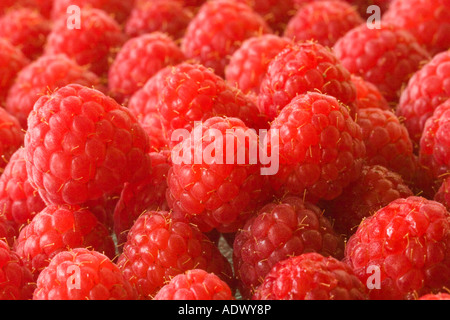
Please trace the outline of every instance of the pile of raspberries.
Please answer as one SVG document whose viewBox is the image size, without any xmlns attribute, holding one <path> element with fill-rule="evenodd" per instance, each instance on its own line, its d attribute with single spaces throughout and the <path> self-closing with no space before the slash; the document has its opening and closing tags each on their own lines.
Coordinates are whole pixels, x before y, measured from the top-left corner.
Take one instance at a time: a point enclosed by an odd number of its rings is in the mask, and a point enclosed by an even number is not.
<svg viewBox="0 0 450 320">
<path fill-rule="evenodd" d="M 0 300 L 7 300 L 411 300 L 450 300 L 450 274 L 450 1 L 444 0 L 17 0 L 0 1 Z"/>
</svg>

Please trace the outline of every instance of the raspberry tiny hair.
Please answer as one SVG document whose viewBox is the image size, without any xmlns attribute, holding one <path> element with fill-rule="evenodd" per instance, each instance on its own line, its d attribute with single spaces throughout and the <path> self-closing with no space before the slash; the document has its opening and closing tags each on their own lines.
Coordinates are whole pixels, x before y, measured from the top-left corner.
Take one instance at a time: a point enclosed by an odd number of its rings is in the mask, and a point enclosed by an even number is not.
<svg viewBox="0 0 450 320">
<path fill-rule="evenodd" d="M 277 174 L 268 177 L 272 188 L 276 195 L 281 196 L 288 194 L 295 195 L 314 203 L 320 200 L 331 200 L 339 196 L 344 188 L 357 179 L 360 175 L 365 155 L 365 147 L 360 126 L 351 117 L 346 106 L 342 104 L 333 96 L 312 92 L 296 96 L 289 104 L 285 106 L 271 124 L 267 139 L 270 152 L 279 156 L 280 165 Z M 280 141 L 272 147 L 271 140 Z"/>
<path fill-rule="evenodd" d="M 371 299 L 382 300 L 414 299 L 428 293 L 435 293 L 449 287 L 450 281 L 450 214 L 443 205 L 435 201 L 413 196 L 395 200 L 388 205 L 379 210 L 372 216 L 363 220 L 356 232 L 347 243 L 344 259 L 363 283 L 369 283 L 371 288 L 369 294 Z"/>
<path fill-rule="evenodd" d="M 344 239 L 335 232 L 330 221 L 324 215 L 320 208 L 312 204 L 303 202 L 301 198 L 289 196 L 279 201 L 270 203 L 262 208 L 253 216 L 248 219 L 242 229 L 237 232 L 233 246 L 233 260 L 235 273 L 238 280 L 239 290 L 243 297 L 250 298 L 272 268 L 277 263 L 292 256 L 297 256 L 307 252 L 317 252 L 325 256 L 331 256 L 342 260 L 344 252 Z"/>
<path fill-rule="evenodd" d="M 153 300 L 235 300 L 232 291 L 227 283 L 222 280 L 215 274 L 206 272 L 205 270 L 197 269 L 187 270 L 184 274 L 176 275 L 165 285 L 159 290 Z"/>
<path fill-rule="evenodd" d="M 289 21 L 284 32 L 284 36 L 299 41 L 315 40 L 322 45 L 332 47 L 338 39 L 351 30 L 364 22 L 362 18 L 354 6 L 344 1 L 333 1 L 313 1 L 299 8 L 294 16 Z"/>
<path fill-rule="evenodd" d="M 220 76 L 224 76 L 224 70 L 229 61 L 229 57 L 234 51 L 240 47 L 243 41 L 251 37 L 271 32 L 264 19 L 249 6 L 239 1 L 221 0 L 214 1 L 206 1 L 201 7 L 189 24 L 182 40 L 181 47 L 186 56 L 208 67 L 213 69 L 216 74 Z"/>
<path fill-rule="evenodd" d="M 263 35 L 252 37 L 244 41 L 240 47 L 232 55 L 228 64 L 225 68 L 225 78 L 231 85 L 235 86 L 245 93 L 253 93 L 258 94 L 262 80 L 266 74 L 268 65 L 273 58 L 286 47 L 291 44 L 290 40 L 283 37 L 272 34 L 263 34 Z"/>
<path fill-rule="evenodd" d="M 261 84 L 258 99 L 258 106 L 261 112 L 268 116 L 272 121 L 289 102 L 298 95 L 304 94 L 310 91 L 316 91 L 333 96 L 341 102 L 350 107 L 353 115 L 356 111 L 353 103 L 356 98 L 356 89 L 350 78 L 350 74 L 346 68 L 342 65 L 335 55 L 330 49 L 312 41 L 295 43 L 279 53 L 269 64 L 266 75 Z"/>
<path fill-rule="evenodd" d="M 232 283 L 232 267 L 219 250 L 195 225 L 184 222 L 174 220 L 171 213 L 166 211 L 146 211 L 136 221 L 128 234 L 127 241 L 123 247 L 123 252 L 119 257 L 117 264 L 124 274 L 125 278 L 129 280 L 138 293 L 138 298 L 144 300 L 153 299 L 160 289 L 175 276 L 191 269 L 201 269 L 215 274 L 228 283 Z"/>
<path fill-rule="evenodd" d="M 40 97 L 28 119 L 28 130 L 25 136 L 25 144 L 27 164 L 27 172 L 32 186 L 38 189 L 40 195 L 46 203 L 57 204 L 81 205 L 87 201 L 97 199 L 104 195 L 114 191 L 126 182 L 138 182 L 150 168 L 149 143 L 147 135 L 130 111 L 99 91 L 76 84 L 71 84 L 60 89 L 51 95 Z"/>
<path fill-rule="evenodd" d="M 354 74 L 352 74 L 351 79 L 354 84 L 356 88 L 356 101 L 355 101 L 358 110 L 362 109 L 373 108 L 378 108 L 384 110 L 390 110 L 391 108 L 386 100 L 377 87 L 373 84 L 365 80 L 361 77 Z"/>
<path fill-rule="evenodd" d="M 75 62 L 64 54 L 48 54 L 35 60 L 22 69 L 18 74 L 15 82 L 10 89 L 7 97 L 5 109 L 17 118 L 24 129 L 27 129 L 27 119 L 35 104 L 40 97 L 47 94 L 51 94 L 53 91 L 70 84 L 78 84 L 90 87 L 94 87 L 100 90 L 104 90 L 99 77 L 95 74 Z"/>
<path fill-rule="evenodd" d="M 136 300 L 136 293 L 129 282 L 125 278 L 119 268 L 105 255 L 97 251 L 84 248 L 75 248 L 75 249 L 63 251 L 54 256 L 47 267 L 42 271 L 37 280 L 36 288 L 33 294 L 33 300 Z"/>
<path fill-rule="evenodd" d="M 14 242 L 15 242 L 19 232 L 17 229 L 15 224 L 11 221 L 6 219 L 5 215 L 0 215 L 0 241 L 2 241 L 6 243 L 9 247 L 9 248 L 13 248 Z"/>
<path fill-rule="evenodd" d="M 30 270 L 26 267 L 21 259 L 4 241 L 0 239 L 0 279 L 2 279 L 0 283 L 0 300 L 29 300 L 33 297 L 33 292 L 36 286 L 34 282 L 33 277 Z"/>
<path fill-rule="evenodd" d="M 350 267 L 343 262 L 331 257 L 325 257 L 317 253 L 313 252 L 303 254 L 285 259 L 276 264 L 265 278 L 263 283 L 258 287 L 251 300 L 368 300 L 367 289 L 363 283 L 358 279 Z"/>
<path fill-rule="evenodd" d="M 3 108 L 0 108 L 0 175 L 4 170 L 13 154 L 21 147 L 23 146 L 24 140 L 24 133 L 20 124 L 17 118 L 13 115 Z"/>
</svg>

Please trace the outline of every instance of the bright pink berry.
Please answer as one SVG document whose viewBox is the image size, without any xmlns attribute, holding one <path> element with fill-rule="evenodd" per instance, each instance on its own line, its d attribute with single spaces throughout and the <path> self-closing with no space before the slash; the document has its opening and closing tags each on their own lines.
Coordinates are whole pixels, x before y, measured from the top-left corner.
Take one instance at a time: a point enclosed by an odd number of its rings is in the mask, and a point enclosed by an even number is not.
<svg viewBox="0 0 450 320">
<path fill-rule="evenodd" d="M 362 109 L 373 108 L 378 108 L 384 110 L 389 110 L 391 109 L 388 103 L 377 87 L 373 84 L 363 79 L 362 77 L 352 74 L 351 79 L 356 88 L 356 101 L 355 101 L 358 110 Z"/>
</svg>

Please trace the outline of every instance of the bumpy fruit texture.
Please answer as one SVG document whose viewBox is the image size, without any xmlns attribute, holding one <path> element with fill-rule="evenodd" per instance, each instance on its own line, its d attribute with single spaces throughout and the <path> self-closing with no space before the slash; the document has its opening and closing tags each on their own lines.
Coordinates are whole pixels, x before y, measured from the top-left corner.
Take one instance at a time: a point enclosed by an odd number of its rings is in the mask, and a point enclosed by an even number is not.
<svg viewBox="0 0 450 320">
<path fill-rule="evenodd" d="M 163 286 L 175 276 L 191 269 L 201 269 L 219 276 L 222 280 L 231 281 L 232 275 L 231 266 L 219 250 L 195 225 L 173 220 L 170 212 L 165 211 L 149 211 L 144 213 L 138 218 L 129 232 L 127 241 L 119 258 L 117 264 L 125 276 L 137 291 L 139 299 L 152 299 Z"/>
<path fill-rule="evenodd" d="M 378 211 L 372 216 L 364 220 L 347 243 L 345 257 L 346 262 L 350 265 L 363 283 L 369 283 L 374 286 L 370 291 L 370 299 L 412 299 L 425 294 L 436 292 L 448 287 L 450 283 L 450 214 L 443 205 L 437 202 L 420 197 L 409 197 L 396 200 Z"/>
<path fill-rule="evenodd" d="M 37 280 L 37 286 L 33 296 L 33 300 L 136 300 L 136 294 L 131 285 L 125 278 L 118 267 L 106 256 L 102 253 L 84 248 L 77 248 L 75 249 L 61 252 L 54 257 L 46 268 L 42 271 Z"/>
<path fill-rule="evenodd" d="M 362 109 L 373 108 L 378 108 L 384 110 L 390 110 L 391 108 L 386 100 L 377 87 L 373 84 L 363 79 L 362 77 L 352 74 L 351 79 L 356 88 L 356 101 L 355 101 L 358 110 Z"/>
<path fill-rule="evenodd" d="M 16 228 L 15 224 L 11 221 L 6 219 L 5 215 L 0 215 L 0 240 L 5 242 L 10 248 L 12 248 L 16 239 L 18 235 L 18 231 Z"/>
<path fill-rule="evenodd" d="M 280 167 L 277 173 L 269 178 L 275 193 L 279 195 L 290 194 L 296 195 L 313 202 L 320 200 L 332 200 L 341 194 L 344 188 L 359 177 L 365 154 L 365 149 L 360 126 L 350 117 L 347 107 L 339 103 L 337 99 L 332 96 L 311 92 L 296 97 L 284 108 L 271 124 L 267 139 L 271 154 L 279 157 Z M 271 140 L 280 141 L 273 146 Z"/>
<path fill-rule="evenodd" d="M 447 178 L 444 178 L 438 190 L 434 196 L 434 200 L 439 202 L 443 204 L 447 209 L 448 210 L 450 210 L 450 177 L 445 177 Z"/>
<path fill-rule="evenodd" d="M 252 299 L 255 300 L 367 300 L 367 290 L 363 283 L 359 280 L 348 265 L 332 257 L 325 257 L 317 253 L 307 253 L 297 256 L 291 257 L 276 264 L 265 278 L 264 281 L 258 288 Z"/>
<path fill-rule="evenodd" d="M 2 173 L 7 165 L 11 157 L 23 144 L 24 138 L 24 134 L 17 118 L 15 117 L 6 110 L 0 107 L 0 173 Z"/>
<path fill-rule="evenodd" d="M 230 288 L 227 283 L 222 280 L 216 275 L 200 269 L 191 269 L 182 274 L 177 275 L 171 279 L 169 283 L 163 286 L 156 295 L 153 300 L 234 300 L 234 297 Z"/>
<path fill-rule="evenodd" d="M 268 204 L 258 211 L 256 215 L 249 218 L 242 229 L 237 232 L 233 247 L 233 258 L 235 274 L 239 282 L 240 293 L 246 298 L 250 298 L 272 268 L 277 263 L 292 256 L 297 256 L 307 252 L 317 252 L 325 256 L 331 256 L 342 260 L 344 252 L 344 243 L 343 238 L 336 234 L 329 220 L 323 214 L 322 210 L 318 207 L 308 203 L 304 203 L 302 199 L 295 197 L 288 197 L 280 201 Z"/>
</svg>

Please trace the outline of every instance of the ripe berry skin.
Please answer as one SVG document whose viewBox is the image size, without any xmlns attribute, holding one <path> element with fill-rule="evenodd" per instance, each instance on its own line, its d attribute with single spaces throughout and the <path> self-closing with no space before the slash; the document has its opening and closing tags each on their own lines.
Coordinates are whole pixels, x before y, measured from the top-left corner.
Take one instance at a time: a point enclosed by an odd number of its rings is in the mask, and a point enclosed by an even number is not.
<svg viewBox="0 0 450 320">
<path fill-rule="evenodd" d="M 450 285 L 450 214 L 443 205 L 437 202 L 420 197 L 409 197 L 395 200 L 362 222 L 355 233 L 347 243 L 345 254 L 345 260 L 352 268 L 364 284 L 371 280 L 367 278 L 374 274 L 374 270 L 378 271 L 379 289 L 372 289 L 369 294 L 371 299 L 413 299 L 418 296 L 438 291 Z"/>
<path fill-rule="evenodd" d="M 351 73 L 355 74 L 376 85 L 388 102 L 392 103 L 396 103 L 400 96 L 400 91 L 407 83 L 412 74 L 418 70 L 423 62 L 429 60 L 429 53 L 419 45 L 414 37 L 407 31 L 391 25 L 383 25 L 378 29 L 369 29 L 365 23 L 351 30 L 338 40 L 333 47 L 333 49 L 338 59 L 342 60 L 342 65 Z"/>
<path fill-rule="evenodd" d="M 359 177 L 365 154 L 365 148 L 362 138 L 361 128 L 349 115 L 347 107 L 339 103 L 337 99 L 331 96 L 313 92 L 295 97 L 280 113 L 271 124 L 268 137 L 271 152 L 279 153 L 279 171 L 274 175 L 269 177 L 274 192 L 279 195 L 290 194 L 299 196 L 313 203 L 319 200 L 332 200 L 341 194 L 343 188 Z M 272 135 L 279 138 L 278 145 L 271 146 Z"/>
<path fill-rule="evenodd" d="M 341 64 L 331 50 L 317 43 L 311 42 L 298 42 L 280 52 L 269 64 L 266 75 L 261 84 L 260 91 L 258 98 L 258 106 L 261 112 L 267 115 L 272 121 L 284 107 L 296 96 L 311 91 L 318 91 L 333 96 L 351 108 L 356 96 L 356 90 L 350 78 L 350 74 Z"/>
<path fill-rule="evenodd" d="M 326 257 L 314 252 L 312 253 L 306 253 L 283 260 L 274 266 L 265 278 L 263 283 L 257 289 L 251 300 L 367 300 L 367 289 L 355 275 L 351 269 L 344 263 L 332 257 Z"/>
<path fill-rule="evenodd" d="M 23 145 L 24 135 L 20 124 L 17 118 L 15 117 L 6 110 L 0 107 L 0 174 L 3 172 L 9 161 L 12 155 Z"/>
<path fill-rule="evenodd" d="M 33 295 L 33 300 L 136 300 L 136 293 L 130 284 L 125 278 L 118 267 L 106 256 L 102 253 L 85 248 L 74 248 L 76 249 L 61 252 L 54 257 L 49 264 L 40 274 L 37 280 L 37 287 Z"/>
<path fill-rule="evenodd" d="M 111 98 L 96 90 L 75 84 L 71 84 L 60 89 L 50 96 L 40 97 L 28 119 L 28 130 L 25 137 L 25 144 L 28 176 L 32 185 L 37 188 L 45 203 L 62 204 L 82 204 L 89 200 L 97 199 L 115 190 L 126 182 L 138 181 L 150 167 L 148 136 L 128 109 L 120 105 Z"/>
<path fill-rule="evenodd" d="M 446 293 L 437 293 L 435 294 L 427 294 L 419 298 L 418 300 L 450 300 L 450 294 Z"/>
<path fill-rule="evenodd" d="M 166 211 L 146 211 L 136 221 L 128 234 L 127 242 L 124 244 L 123 251 L 118 260 L 117 264 L 125 276 L 137 291 L 139 299 L 152 299 L 161 288 L 176 275 L 191 269 L 201 269 L 215 274 L 228 282 L 231 278 L 231 266 L 215 245 L 194 225 L 173 220 L 171 214 Z"/>
<path fill-rule="evenodd" d="M 16 239 L 18 235 L 18 230 L 16 229 L 16 225 L 11 221 L 6 219 L 5 215 L 0 215 L 0 239 L 6 243 L 10 248 L 12 248 Z"/>
<path fill-rule="evenodd" d="M 239 282 L 240 293 L 246 298 L 250 298 L 274 265 L 282 260 L 308 252 L 317 252 L 325 256 L 332 256 L 338 259 L 343 258 L 344 248 L 344 240 L 335 233 L 329 220 L 323 216 L 321 209 L 314 205 L 307 203 L 296 197 L 287 197 L 279 202 L 267 204 L 246 222 L 243 228 L 237 232 L 233 247 L 233 255 L 234 269 Z"/>
<path fill-rule="evenodd" d="M 13 251 L 9 247 L 3 240 L 0 240 L 0 300 L 28 300 L 32 298 L 33 292 L 36 286 L 33 282 L 33 278 L 31 272 L 24 264 L 20 257 Z"/>
<path fill-rule="evenodd" d="M 181 47 L 186 56 L 190 59 L 194 59 L 209 68 L 212 68 L 217 75 L 224 76 L 224 70 L 229 61 L 229 56 L 233 54 L 235 50 L 239 48 L 243 41 L 251 37 L 262 34 L 267 33 L 271 31 L 262 17 L 255 12 L 247 5 L 237 1 L 221 0 L 215 1 L 208 1 L 203 4 L 196 15 L 191 21 L 188 26 L 185 35 L 182 40 Z"/>
<path fill-rule="evenodd" d="M 291 43 L 288 39 L 271 34 L 266 34 L 259 36 L 250 38 L 244 41 L 240 47 L 232 55 L 228 64 L 225 69 L 225 79 L 233 86 L 235 86 L 245 93 L 253 93 L 258 94 L 261 83 L 267 71 L 268 64 L 274 57 Z"/>
<path fill-rule="evenodd" d="M 153 300 L 234 300 L 231 290 L 227 283 L 223 281 L 216 275 L 200 269 L 191 269 L 182 274 L 177 275 L 171 279 L 169 283 L 163 286 L 156 295 Z"/>
<path fill-rule="evenodd" d="M 355 101 L 358 110 L 370 108 L 378 108 L 384 110 L 389 110 L 391 109 L 388 103 L 376 86 L 359 76 L 352 74 L 351 79 L 356 88 L 356 101 Z"/>
<path fill-rule="evenodd" d="M 160 32 L 155 32 L 130 39 L 124 45 L 120 50 L 114 60 L 109 69 L 108 78 L 108 87 L 111 95 L 120 103 L 122 103 L 130 98 L 130 96 L 143 86 L 157 71 L 169 65 L 175 65 L 181 62 L 185 59 L 184 55 L 181 50 L 173 40 L 165 34 Z"/>
</svg>

